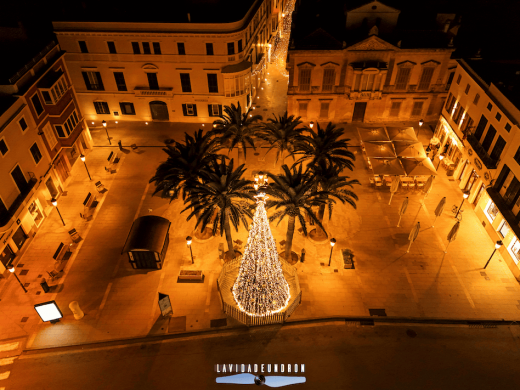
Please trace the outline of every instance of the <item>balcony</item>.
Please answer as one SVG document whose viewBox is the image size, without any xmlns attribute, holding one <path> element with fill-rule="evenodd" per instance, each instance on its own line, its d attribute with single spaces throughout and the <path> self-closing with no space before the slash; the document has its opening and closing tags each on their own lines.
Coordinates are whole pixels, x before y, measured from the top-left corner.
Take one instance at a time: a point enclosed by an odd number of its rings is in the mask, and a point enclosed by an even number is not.
<svg viewBox="0 0 520 390">
<path fill-rule="evenodd" d="M 37 182 L 37 180 L 33 172 L 28 172 L 30 178 L 25 189 L 18 196 L 6 212 L 0 215 L 0 227 L 6 226 L 14 215 L 16 215 L 20 207 L 25 204 L 27 199 L 32 192 L 34 187 Z"/>
<path fill-rule="evenodd" d="M 382 95 L 382 91 L 357 91 L 355 92 L 350 92 L 350 99 L 353 100 L 365 100 L 367 99 L 372 100 L 377 99 L 381 99 Z"/>
<path fill-rule="evenodd" d="M 153 90 L 146 87 L 135 87 L 134 92 L 135 96 L 140 97 L 166 97 L 173 96 L 173 88 L 160 88 L 156 90 Z"/>
<path fill-rule="evenodd" d="M 472 134 L 468 134 L 467 139 L 469 143 L 476 153 L 479 158 L 487 169 L 497 169 L 498 161 L 491 158 L 486 151 L 479 142 L 479 140 Z"/>
</svg>

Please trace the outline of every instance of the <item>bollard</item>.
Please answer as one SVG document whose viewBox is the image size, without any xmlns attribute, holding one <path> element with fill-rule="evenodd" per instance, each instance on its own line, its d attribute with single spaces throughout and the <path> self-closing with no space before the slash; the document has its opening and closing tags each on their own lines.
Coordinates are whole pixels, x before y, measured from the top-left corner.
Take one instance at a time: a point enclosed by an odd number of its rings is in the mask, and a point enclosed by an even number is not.
<svg viewBox="0 0 520 390">
<path fill-rule="evenodd" d="M 303 263 L 305 260 L 305 254 L 306 252 L 304 248 L 303 248 L 301 252 L 301 260 L 299 260 Z"/>
<path fill-rule="evenodd" d="M 40 284 L 40 285 L 45 293 L 48 293 L 50 290 L 50 288 L 48 284 L 47 283 L 45 278 L 42 278 Z"/>
<path fill-rule="evenodd" d="M 79 305 L 77 301 L 74 301 L 69 304 L 69 307 L 73 314 L 75 319 L 78 320 L 83 318 L 84 316 L 84 314 Z"/>
</svg>

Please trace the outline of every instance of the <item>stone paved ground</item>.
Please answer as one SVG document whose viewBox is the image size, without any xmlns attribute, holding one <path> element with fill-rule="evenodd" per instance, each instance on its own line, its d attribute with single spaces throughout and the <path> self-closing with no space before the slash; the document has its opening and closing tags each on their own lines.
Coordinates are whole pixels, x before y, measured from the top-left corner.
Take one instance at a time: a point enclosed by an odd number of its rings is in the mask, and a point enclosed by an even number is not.
<svg viewBox="0 0 520 390">
<path fill-rule="evenodd" d="M 200 126 L 191 124 L 139 123 L 121 125 L 108 124 L 113 143 L 122 138 L 123 145 L 138 144 L 138 150 L 127 149 L 115 174 L 106 174 L 104 167 L 109 148 L 104 130 L 93 127 L 92 132 L 96 146 L 86 159 L 94 181 L 101 180 L 110 191 L 100 196 L 93 220 L 88 222 L 78 218 L 87 191 L 96 193 L 81 163 L 74 166 L 67 196 L 59 199 L 59 207 L 68 226 L 62 226 L 57 213 L 53 211 L 26 250 L 17 270 L 28 269 L 29 273 L 19 278 L 30 286 L 26 295 L 13 277 L 0 282 L 0 332 L 3 339 L 19 338 L 27 341 L 27 347 L 36 348 L 163 333 L 168 332 L 168 320 L 160 318 L 157 302 L 157 292 L 170 294 L 175 318 L 169 325 L 169 332 L 210 328 L 210 320 L 223 318 L 216 282 L 221 266 L 217 245 L 226 241 L 219 236 L 204 242 L 194 241 L 192 247 L 196 263 L 192 265 L 185 238 L 193 233 L 194 221 L 186 222 L 180 200 L 171 204 L 152 195 L 153 185 L 147 184 L 159 162 L 166 158 L 160 147 L 167 138 L 179 139 L 185 131 L 191 132 Z M 464 218 L 457 238 L 445 255 L 446 237 L 454 222 L 450 206 L 460 204 L 461 193 L 455 182 L 451 182 L 442 174 L 436 178 L 433 189 L 422 207 L 420 191 L 399 191 L 388 206 L 389 188 L 377 189 L 369 185 L 368 172 L 362 158 L 355 126 L 346 125 L 347 134 L 358 157 L 355 172 L 347 172 L 362 183 L 354 189 L 360 198 L 357 209 L 340 205 L 335 208 L 332 220 L 327 222 L 328 232 L 339 241 L 334 249 L 331 268 L 319 264 L 328 262 L 330 247 L 327 243 L 316 244 L 296 233 L 293 250 L 298 253 L 306 248 L 306 262 L 297 264 L 303 295 L 302 303 L 290 319 L 336 316 L 369 316 L 369 309 L 385 309 L 388 316 L 470 319 L 474 318 L 520 320 L 520 288 L 498 253 L 482 276 L 482 269 L 494 246 L 468 204 L 464 206 Z M 163 269 L 159 271 L 132 270 L 126 257 L 120 253 L 133 220 L 139 216 L 150 214 L 162 216 L 171 220 L 170 245 Z M 64 276 L 58 280 L 51 293 L 37 295 L 39 277 L 53 266 L 52 254 L 61 241 L 69 244 L 67 230 L 74 226 L 84 239 L 75 247 Z M 33 309 L 34 304 L 55 299 L 65 316 L 59 324 L 43 324 Z M 247 154 L 248 173 L 257 170 L 279 171 L 272 154 L 265 156 L 265 150 Z M 204 284 L 177 284 L 177 276 L 180 269 L 203 269 L 206 276 Z M 343 247 L 353 249 L 355 256 L 355 270 L 343 270 L 340 266 L 340 251 Z M 443 195 L 447 197 L 445 212 L 432 229 L 433 211 Z M 421 232 L 407 255 L 408 233 L 417 221 L 421 221 Z M 82 320 L 75 321 L 67 304 L 76 299 L 86 314 Z M 409 197 L 410 207 L 397 228 L 398 209 L 405 196 Z M 278 242 L 285 239 L 286 221 L 277 226 L 272 224 L 273 233 Z M 282 102 L 260 95 L 259 106 L 283 107 Z M 233 239 L 247 240 L 247 231 L 233 232 Z M 420 139 L 425 144 L 431 136 L 431 131 L 421 130 Z M 271 93 L 279 94 L 279 83 Z M 233 320 L 228 319 L 228 325 L 237 325 Z M 235 150 L 229 157 L 237 158 Z"/>
</svg>

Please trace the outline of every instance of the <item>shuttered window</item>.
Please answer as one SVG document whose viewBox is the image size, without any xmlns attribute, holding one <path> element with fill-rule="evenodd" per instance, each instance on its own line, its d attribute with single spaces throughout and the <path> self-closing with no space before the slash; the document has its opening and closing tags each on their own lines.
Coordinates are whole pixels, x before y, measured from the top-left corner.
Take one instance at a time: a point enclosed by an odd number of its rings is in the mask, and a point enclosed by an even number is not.
<svg viewBox="0 0 520 390">
<path fill-rule="evenodd" d="M 110 114 L 110 111 L 107 102 L 103 102 L 98 101 L 94 102 L 95 109 L 97 114 Z"/>
<path fill-rule="evenodd" d="M 208 112 L 209 116 L 221 116 L 222 114 L 222 105 L 216 104 L 208 104 Z"/>
<path fill-rule="evenodd" d="M 299 79 L 299 87 L 300 91 L 310 91 L 311 70 L 312 69 L 302 69 L 300 70 Z"/>
<path fill-rule="evenodd" d="M 411 68 L 399 68 L 397 74 L 395 86 L 395 90 L 406 90 L 408 83 L 411 71 Z"/>
<path fill-rule="evenodd" d="M 401 106 L 401 102 L 399 101 L 397 102 L 392 102 L 392 103 L 390 111 L 390 116 L 393 117 L 398 117 L 399 115 L 400 110 Z"/>
<path fill-rule="evenodd" d="M 496 161 L 500 160 L 501 154 L 505 146 L 506 142 L 500 135 L 491 153 L 490 157 Z"/>
<path fill-rule="evenodd" d="M 323 80 L 322 91 L 332 91 L 333 89 L 334 84 L 335 80 L 335 69 L 325 69 L 324 72 Z"/>
<path fill-rule="evenodd" d="M 424 102 L 422 101 L 417 101 L 413 103 L 413 106 L 411 115 L 414 116 L 419 116 L 421 115 L 423 110 L 423 106 Z"/>
<path fill-rule="evenodd" d="M 428 90 L 430 86 L 432 77 L 433 76 L 434 68 L 432 67 L 425 67 L 422 72 L 420 80 L 418 87 L 418 90 Z"/>
<path fill-rule="evenodd" d="M 306 117 L 307 116 L 308 102 L 304 101 L 306 102 L 299 102 L 299 116 L 304 117 Z"/>
<path fill-rule="evenodd" d="M 482 146 L 487 152 L 493 142 L 494 138 L 496 134 L 496 130 L 491 124 L 489 127 L 486 135 L 483 142 L 482 141 Z"/>
<path fill-rule="evenodd" d="M 207 74 L 208 85 L 209 93 L 218 93 L 218 85 L 217 74 Z"/>
<path fill-rule="evenodd" d="M 180 76 L 181 82 L 182 92 L 192 92 L 191 86 L 190 75 L 189 73 L 181 73 Z"/>
<path fill-rule="evenodd" d="M 104 88 L 100 73 L 101 72 L 93 72 L 90 71 L 86 72 L 82 72 L 82 73 L 85 83 L 87 90 L 104 90 Z"/>
<path fill-rule="evenodd" d="M 482 115 L 474 135 L 477 140 L 480 140 L 483 134 L 488 122 L 487 118 L 483 115 Z"/>
<path fill-rule="evenodd" d="M 320 118 L 328 118 L 329 112 L 330 102 L 321 102 L 320 109 Z"/>
<path fill-rule="evenodd" d="M 182 104 L 183 112 L 184 116 L 197 116 L 197 109 L 196 104 Z"/>
</svg>

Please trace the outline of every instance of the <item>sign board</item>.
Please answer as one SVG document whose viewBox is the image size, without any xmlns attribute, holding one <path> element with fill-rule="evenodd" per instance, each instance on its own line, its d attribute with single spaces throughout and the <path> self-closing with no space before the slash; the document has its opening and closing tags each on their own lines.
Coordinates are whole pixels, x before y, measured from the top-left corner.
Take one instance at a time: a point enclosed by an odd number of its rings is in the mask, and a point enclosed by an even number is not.
<svg viewBox="0 0 520 390">
<path fill-rule="evenodd" d="M 170 296 L 165 294 L 159 293 L 159 306 L 161 311 L 161 315 L 165 317 L 173 315 L 173 311 L 171 306 L 171 302 L 169 297 Z"/>
<path fill-rule="evenodd" d="M 63 315 L 57 305 L 55 301 L 46 302 L 34 305 L 35 309 L 41 318 L 45 322 L 52 322 L 52 323 L 56 322 L 63 317 Z"/>
</svg>

